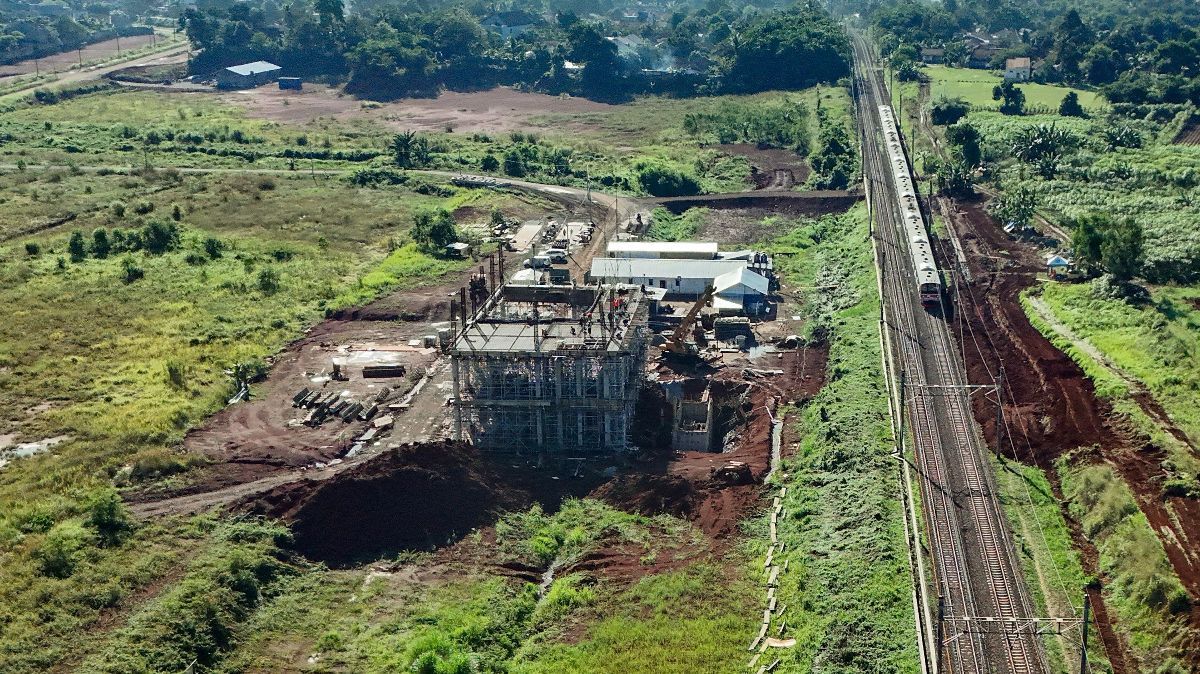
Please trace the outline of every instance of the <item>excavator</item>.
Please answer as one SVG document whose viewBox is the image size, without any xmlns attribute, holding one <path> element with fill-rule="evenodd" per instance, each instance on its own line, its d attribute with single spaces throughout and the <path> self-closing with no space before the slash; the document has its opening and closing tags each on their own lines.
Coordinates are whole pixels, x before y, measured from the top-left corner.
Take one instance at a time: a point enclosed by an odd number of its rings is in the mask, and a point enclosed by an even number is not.
<svg viewBox="0 0 1200 674">
<path fill-rule="evenodd" d="M 709 284 L 686 314 L 677 328 L 662 346 L 663 353 L 676 356 L 691 357 L 698 355 L 698 346 L 687 339 L 702 309 L 711 299 L 714 293 L 714 287 Z"/>
</svg>

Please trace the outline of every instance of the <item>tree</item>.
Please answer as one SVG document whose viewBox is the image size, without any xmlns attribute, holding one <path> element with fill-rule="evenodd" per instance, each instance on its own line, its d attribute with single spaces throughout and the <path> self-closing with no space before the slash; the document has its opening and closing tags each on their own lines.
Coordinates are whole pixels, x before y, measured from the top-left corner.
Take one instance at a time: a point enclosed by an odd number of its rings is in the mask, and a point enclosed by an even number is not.
<svg viewBox="0 0 1200 674">
<path fill-rule="evenodd" d="M 61 579 L 70 577 L 84 554 L 84 550 L 91 545 L 91 537 L 85 528 L 76 523 L 68 521 L 57 524 L 50 530 L 33 555 L 37 562 L 42 575 Z"/>
<path fill-rule="evenodd" d="M 413 147 L 415 142 L 416 136 L 415 132 L 407 130 L 394 136 L 391 143 L 391 148 L 396 165 L 402 168 L 410 168 L 412 164 Z"/>
<path fill-rule="evenodd" d="M 1123 219 L 1112 226 L 1105 232 L 1101 246 L 1101 257 L 1105 268 L 1117 281 L 1127 282 L 1141 272 L 1143 261 L 1144 235 L 1142 226 L 1131 219 Z"/>
<path fill-rule="evenodd" d="M 1036 196 L 1029 188 L 1018 187 L 1004 193 L 990 203 L 988 208 L 992 215 L 1006 225 L 1011 225 L 1022 229 L 1028 226 L 1032 220 L 1036 209 Z"/>
<path fill-rule="evenodd" d="M 444 252 L 446 246 L 458 240 L 458 235 L 453 217 L 448 210 L 444 209 L 418 211 L 414 216 L 414 221 L 411 233 L 413 239 L 424 251 L 440 253 Z"/>
<path fill-rule="evenodd" d="M 930 109 L 930 117 L 932 122 L 936 125 L 950 125 L 957 122 L 967 115 L 970 108 L 969 104 L 961 98 L 941 98 L 934 102 Z"/>
<path fill-rule="evenodd" d="M 844 124 L 829 117 L 822 109 L 818 113 L 819 125 L 818 150 L 808 159 L 813 172 L 809 182 L 815 189 L 847 189 L 855 171 L 855 153 Z"/>
<path fill-rule="evenodd" d="M 145 251 L 153 255 L 160 255 L 176 248 L 179 243 L 179 231 L 177 223 L 170 221 L 155 220 L 145 226 L 142 231 L 142 245 Z"/>
<path fill-rule="evenodd" d="M 342 0 L 315 0 L 314 4 L 314 8 L 318 15 L 322 26 L 328 27 L 332 26 L 334 22 L 341 24 L 345 22 L 344 13 L 344 6 Z"/>
<path fill-rule="evenodd" d="M 482 171 L 487 172 L 495 172 L 500 166 L 500 162 L 493 154 L 489 152 L 482 158 L 480 166 Z"/>
<path fill-rule="evenodd" d="M 112 249 L 107 230 L 98 227 L 93 233 L 92 254 L 98 259 L 103 259 L 109 256 Z"/>
<path fill-rule="evenodd" d="M 1024 112 L 1025 96 L 1022 90 L 1016 87 L 1013 82 L 1007 81 L 994 87 L 992 93 L 993 100 L 1001 101 L 1000 112 L 1007 115 L 1022 115 Z"/>
<path fill-rule="evenodd" d="M 820 9 L 805 7 L 798 9 L 771 13 L 752 20 L 742 31 L 734 31 L 726 45 L 730 66 L 724 78 L 726 88 L 740 92 L 752 92 L 776 89 L 800 90 L 821 82 L 832 82 L 849 75 L 850 44 L 844 29 Z"/>
<path fill-rule="evenodd" d="M 956 149 L 963 165 L 968 169 L 976 167 L 982 162 L 981 135 L 976 127 L 964 120 L 950 126 L 946 130 L 947 141 Z"/>
<path fill-rule="evenodd" d="M 1069 91 L 1064 97 L 1059 107 L 1059 113 L 1062 116 L 1075 117 L 1084 117 L 1085 113 L 1079 102 L 1078 94 L 1073 91 Z"/>
<path fill-rule="evenodd" d="M 68 244 L 68 252 L 72 262 L 79 262 L 86 258 L 87 252 L 86 245 L 83 234 L 78 231 L 74 231 L 70 237 Z"/>
<path fill-rule="evenodd" d="M 260 270 L 257 277 L 256 285 L 261 292 L 267 295 L 273 294 L 279 290 L 280 284 L 280 278 L 278 272 L 272 268 L 268 267 Z"/>
<path fill-rule="evenodd" d="M 1101 248 L 1103 240 L 1102 229 L 1106 229 L 1111 224 L 1104 216 L 1091 215 L 1066 223 L 1072 228 L 1071 237 L 1072 250 L 1076 263 L 1089 272 L 1096 269 L 1101 264 L 1102 258 Z"/>
</svg>

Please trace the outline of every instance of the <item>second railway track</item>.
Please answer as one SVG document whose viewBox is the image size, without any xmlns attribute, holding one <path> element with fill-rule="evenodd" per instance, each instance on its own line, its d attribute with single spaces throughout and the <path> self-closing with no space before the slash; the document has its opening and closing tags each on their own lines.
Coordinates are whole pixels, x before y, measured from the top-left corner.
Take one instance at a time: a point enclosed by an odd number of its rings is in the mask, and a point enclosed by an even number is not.
<svg viewBox="0 0 1200 674">
<path fill-rule="evenodd" d="M 907 375 L 906 413 L 914 436 L 916 464 L 922 476 L 921 494 L 937 592 L 944 602 L 945 614 L 933 668 L 941 672 L 1033 674 L 1049 671 L 1043 647 L 1030 622 L 1021 622 L 1035 614 L 998 498 L 985 447 L 971 413 L 964 368 L 943 317 L 926 311 L 919 301 L 907 238 L 901 235 L 902 210 L 887 158 L 879 145 L 884 132 L 878 106 L 890 104 L 866 42 L 857 36 L 853 43 L 855 55 L 855 100 L 861 132 L 864 174 L 868 180 L 880 246 L 885 328 L 894 331 L 895 358 Z M 1005 619 L 1000 630 L 984 631 L 974 619 L 985 616 Z"/>
</svg>

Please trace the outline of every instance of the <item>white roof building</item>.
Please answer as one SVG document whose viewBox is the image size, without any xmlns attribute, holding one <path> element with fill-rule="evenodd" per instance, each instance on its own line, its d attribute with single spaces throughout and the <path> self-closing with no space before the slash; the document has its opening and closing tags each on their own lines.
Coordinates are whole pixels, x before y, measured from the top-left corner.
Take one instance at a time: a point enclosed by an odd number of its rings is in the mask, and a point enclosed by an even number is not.
<svg viewBox="0 0 1200 674">
<path fill-rule="evenodd" d="M 714 242 L 685 241 L 679 242 L 645 241 L 613 241 L 608 244 L 607 251 L 610 258 L 643 258 L 711 260 L 716 258 L 718 253 L 718 244 Z"/>
<path fill-rule="evenodd" d="M 708 286 L 713 285 L 715 279 L 729 272 L 745 268 L 748 262 L 740 260 L 650 259 L 644 258 L 594 258 L 589 274 L 592 279 L 612 283 L 625 283 L 665 289 L 669 295 L 696 297 L 703 293 Z"/>
<path fill-rule="evenodd" d="M 743 266 L 715 278 L 713 283 L 714 288 L 713 307 L 723 314 L 734 313 L 762 313 L 770 287 L 769 279 Z"/>
</svg>

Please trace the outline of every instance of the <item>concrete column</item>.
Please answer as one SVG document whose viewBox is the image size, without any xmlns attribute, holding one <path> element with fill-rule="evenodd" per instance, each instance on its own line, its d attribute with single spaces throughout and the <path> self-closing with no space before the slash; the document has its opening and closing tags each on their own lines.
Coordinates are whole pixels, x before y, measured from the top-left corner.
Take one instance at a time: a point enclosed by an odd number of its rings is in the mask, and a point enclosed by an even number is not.
<svg viewBox="0 0 1200 674">
<path fill-rule="evenodd" d="M 451 361 L 452 379 L 452 392 L 454 399 L 455 440 L 461 442 L 462 440 L 462 410 L 460 398 L 460 366 L 459 359 L 452 357 Z"/>
</svg>

